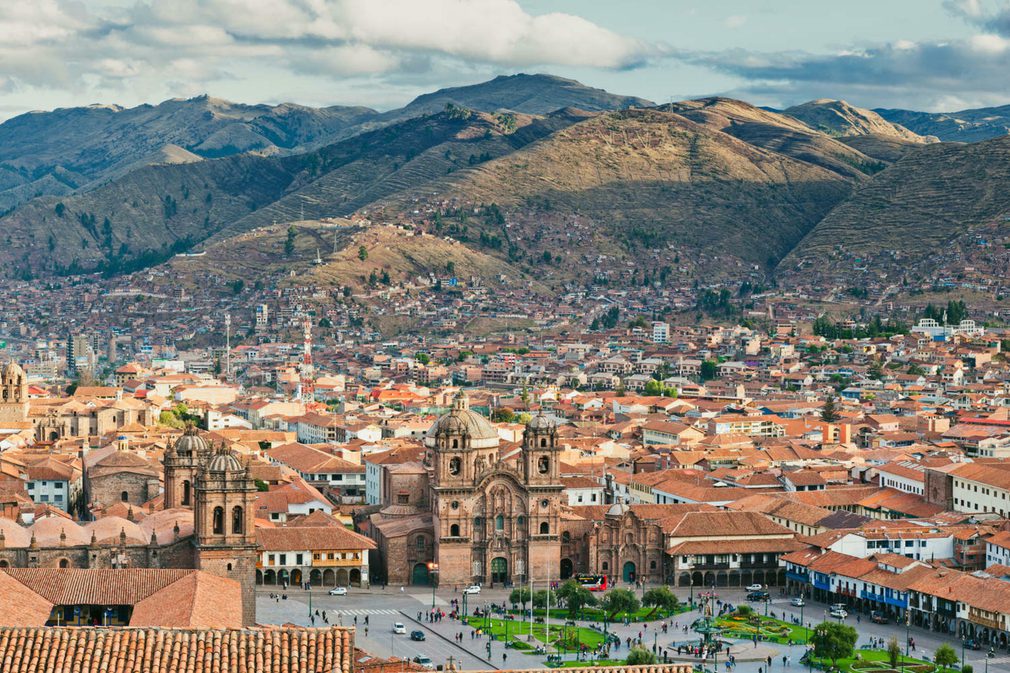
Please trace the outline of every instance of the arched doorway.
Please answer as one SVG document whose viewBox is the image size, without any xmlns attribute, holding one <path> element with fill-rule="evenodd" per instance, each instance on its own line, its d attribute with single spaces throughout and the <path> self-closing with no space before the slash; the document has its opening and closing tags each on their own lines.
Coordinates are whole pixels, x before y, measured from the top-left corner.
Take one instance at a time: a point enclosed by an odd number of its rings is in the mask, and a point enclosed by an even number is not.
<svg viewBox="0 0 1010 673">
<path fill-rule="evenodd" d="M 622 571 L 622 578 L 624 582 L 631 583 L 635 581 L 637 576 L 635 563 L 631 561 L 626 561 L 623 566 Z"/>
<path fill-rule="evenodd" d="M 492 583 L 504 583 L 509 580 L 508 571 L 508 561 L 503 557 L 497 557 L 491 560 L 491 579 Z"/>
<path fill-rule="evenodd" d="M 570 559 L 566 558 L 561 560 L 560 567 L 560 579 L 565 580 L 571 578 L 574 573 L 574 568 L 573 563 Z"/>
<path fill-rule="evenodd" d="M 312 569 L 310 572 L 310 583 L 314 586 L 320 586 L 322 583 L 322 572 L 318 569 Z"/>
<path fill-rule="evenodd" d="M 349 586 L 349 577 L 347 569 L 338 569 L 336 576 L 336 582 L 338 586 L 342 586 L 344 587 Z"/>
<path fill-rule="evenodd" d="M 411 584 L 424 586 L 429 585 L 430 581 L 429 572 L 427 565 L 423 563 L 417 563 L 413 568 L 411 576 Z"/>
<path fill-rule="evenodd" d="M 264 584 L 269 585 L 276 585 L 276 575 L 275 570 L 269 569 L 264 572 Z"/>
<path fill-rule="evenodd" d="M 290 577 L 290 581 L 291 585 L 296 586 L 301 586 L 303 580 L 302 571 L 299 569 L 295 569 L 291 571 Z"/>
<path fill-rule="evenodd" d="M 355 568 L 350 570 L 349 576 L 349 580 L 351 585 L 361 587 L 361 573 L 360 569 Z"/>
<path fill-rule="evenodd" d="M 686 587 L 690 586 L 691 582 L 691 577 L 689 573 L 685 572 L 681 572 L 678 579 L 678 586 L 682 587 Z"/>
<path fill-rule="evenodd" d="M 281 569 L 278 573 L 277 578 L 278 576 L 278 583 L 282 585 L 287 585 L 289 580 L 289 575 L 287 569 Z"/>
<path fill-rule="evenodd" d="M 327 569 L 323 571 L 323 582 L 325 586 L 335 586 L 335 572 L 331 569 Z"/>
<path fill-rule="evenodd" d="M 256 584 L 261 586 L 264 582 L 263 574 L 261 570 L 257 570 L 256 573 Z"/>
</svg>

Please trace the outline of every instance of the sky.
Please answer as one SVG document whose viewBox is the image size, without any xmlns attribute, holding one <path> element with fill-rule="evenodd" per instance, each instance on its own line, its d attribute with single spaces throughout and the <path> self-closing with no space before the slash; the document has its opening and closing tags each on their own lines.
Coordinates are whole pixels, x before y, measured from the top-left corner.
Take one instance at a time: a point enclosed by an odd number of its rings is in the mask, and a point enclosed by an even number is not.
<svg viewBox="0 0 1010 673">
<path fill-rule="evenodd" d="M 308 105 L 364 105 L 380 109 L 399 107 L 421 93 L 519 72 L 543 72 L 576 79 L 586 84 L 659 102 L 719 94 L 741 98 L 756 104 L 783 107 L 817 98 L 839 98 L 860 106 L 946 111 L 1010 103 L 1010 0 L 456 0 L 0 0 L 0 120 L 31 110 L 94 104 L 135 105 L 204 94 L 245 103 L 293 102 Z"/>
</svg>

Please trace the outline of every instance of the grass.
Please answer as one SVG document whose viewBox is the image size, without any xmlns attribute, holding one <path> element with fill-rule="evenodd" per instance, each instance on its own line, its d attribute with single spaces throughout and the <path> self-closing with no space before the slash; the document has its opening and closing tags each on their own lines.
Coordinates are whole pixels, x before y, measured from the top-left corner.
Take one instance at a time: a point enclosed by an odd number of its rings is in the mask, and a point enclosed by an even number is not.
<svg viewBox="0 0 1010 673">
<path fill-rule="evenodd" d="M 592 651 L 604 641 L 604 635 L 598 631 L 585 627 L 575 627 L 552 623 L 548 632 L 546 624 L 534 623 L 532 627 L 532 636 L 541 642 L 565 652 L 578 652 L 582 646 Z M 514 644 L 515 649 L 532 649 L 525 640 L 514 640 L 518 636 L 526 636 L 531 634 L 531 624 L 517 620 L 490 619 L 490 631 L 496 640 L 505 641 L 507 623 L 508 641 Z M 464 621 L 473 628 L 485 629 L 485 618 L 468 616 Z"/>
<path fill-rule="evenodd" d="M 651 606 L 642 607 L 629 615 L 619 612 L 617 616 L 606 615 L 610 623 L 622 621 L 627 615 L 632 622 L 640 622 L 666 618 L 689 611 L 690 607 L 686 604 L 679 604 L 675 610 L 658 610 Z M 600 622 L 604 620 L 605 612 L 597 607 L 583 609 L 576 619 L 583 621 Z M 551 608 L 550 613 L 551 619 L 567 620 L 571 618 L 567 609 L 561 608 Z M 534 609 L 533 613 L 535 617 L 544 617 L 547 611 L 543 609 Z M 513 610 L 513 614 L 528 616 L 529 610 Z"/>
<path fill-rule="evenodd" d="M 923 660 L 901 655 L 898 668 L 891 668 L 888 654 L 885 650 L 871 649 L 856 650 L 854 657 L 841 659 L 837 662 L 838 670 L 844 673 L 901 673 L 901 662 L 905 663 L 904 672 L 909 673 L 932 673 L 936 667 L 932 664 Z M 825 669 L 830 668 L 831 662 L 825 659 L 814 658 L 814 667 Z"/>
<path fill-rule="evenodd" d="M 746 639 L 752 639 L 756 631 L 759 640 L 781 644 L 785 644 L 791 640 L 794 644 L 806 642 L 811 631 L 798 625 L 769 617 L 756 615 L 752 616 L 759 619 L 759 625 L 756 626 L 746 619 L 734 619 L 732 615 L 716 619 L 717 625 L 723 628 L 723 635 L 727 637 Z"/>
</svg>

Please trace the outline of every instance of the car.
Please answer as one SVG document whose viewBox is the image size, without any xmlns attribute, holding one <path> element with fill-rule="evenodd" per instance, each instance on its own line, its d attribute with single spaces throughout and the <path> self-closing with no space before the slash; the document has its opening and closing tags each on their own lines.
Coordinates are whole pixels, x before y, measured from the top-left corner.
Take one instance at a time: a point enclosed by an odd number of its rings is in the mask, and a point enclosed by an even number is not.
<svg viewBox="0 0 1010 673">
<path fill-rule="evenodd" d="M 836 603 L 830 604 L 829 608 L 832 610 L 846 610 L 848 606 L 844 603 L 838 602 L 840 603 Z"/>
<path fill-rule="evenodd" d="M 766 601 L 770 600 L 770 594 L 766 591 L 753 591 L 748 593 L 746 597 L 747 601 L 757 602 Z"/>
<path fill-rule="evenodd" d="M 871 621 L 875 623 L 882 624 L 888 624 L 889 620 L 888 616 L 884 613 L 879 611 L 871 611 Z"/>
<path fill-rule="evenodd" d="M 832 608 L 829 614 L 832 618 L 843 619 L 847 618 L 848 614 L 844 609 Z"/>
<path fill-rule="evenodd" d="M 806 605 L 803 599 L 799 597 L 795 597 L 791 599 L 790 604 L 794 607 L 802 607 Z"/>
<path fill-rule="evenodd" d="M 463 589 L 462 593 L 467 594 L 480 594 L 482 588 L 478 585 L 471 585 Z"/>
<path fill-rule="evenodd" d="M 746 587 L 746 591 L 751 592 L 758 592 L 764 590 L 764 586 L 760 583 L 756 583 L 750 585 Z"/>
<path fill-rule="evenodd" d="M 335 587 L 328 591 L 330 596 L 345 596 L 348 592 L 346 587 Z"/>
<path fill-rule="evenodd" d="M 410 634 L 410 640 L 415 641 L 425 641 L 426 637 L 424 632 L 420 630 L 413 630 Z"/>
<path fill-rule="evenodd" d="M 427 656 L 423 655 L 418 655 L 413 658 L 413 662 L 420 665 L 430 669 L 435 669 L 434 664 L 431 658 Z"/>
<path fill-rule="evenodd" d="M 396 634 L 406 634 L 406 629 L 404 624 L 400 622 L 395 622 L 393 625 L 393 632 Z"/>
</svg>

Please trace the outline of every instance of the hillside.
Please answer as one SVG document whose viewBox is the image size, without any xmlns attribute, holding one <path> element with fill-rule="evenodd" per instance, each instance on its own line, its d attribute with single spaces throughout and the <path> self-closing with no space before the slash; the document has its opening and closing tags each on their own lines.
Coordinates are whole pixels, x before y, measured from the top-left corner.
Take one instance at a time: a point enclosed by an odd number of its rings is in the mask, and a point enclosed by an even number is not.
<svg viewBox="0 0 1010 673">
<path fill-rule="evenodd" d="M 386 117 L 399 118 L 433 113 L 443 110 L 448 103 L 488 112 L 494 112 L 502 109 L 525 113 L 543 115 L 565 107 L 593 111 L 615 110 L 631 107 L 650 107 L 656 104 L 641 98 L 611 94 L 605 90 L 588 87 L 574 80 L 543 74 L 518 74 L 509 76 L 499 76 L 487 82 L 468 86 L 448 88 L 419 96 L 403 108 L 386 113 Z"/>
<path fill-rule="evenodd" d="M 205 96 L 184 100 L 174 99 L 155 105 L 143 105 L 128 109 L 117 106 L 93 106 L 23 114 L 0 124 L 0 203 L 0 213 L 36 195 L 64 194 L 69 191 L 49 184 L 51 176 L 70 189 L 89 186 L 143 165 L 177 161 L 179 157 L 214 158 L 249 152 L 268 154 L 291 150 L 325 138 L 329 139 L 378 114 L 369 108 L 349 107 L 311 108 L 289 104 L 275 106 L 238 104 Z"/>
<path fill-rule="evenodd" d="M 936 142 L 936 138 L 922 136 L 898 124 L 888 121 L 873 111 L 853 106 L 842 100 L 818 99 L 803 104 L 787 108 L 783 113 L 800 120 L 810 127 L 825 134 L 842 137 L 849 136 L 862 136 L 869 135 L 894 138 L 910 142 L 921 143 Z"/>
<path fill-rule="evenodd" d="M 660 109 L 677 113 L 709 128 L 727 133 L 750 144 L 828 169 L 843 177 L 852 179 L 863 178 L 883 167 L 877 159 L 870 157 L 830 136 L 814 130 L 795 118 L 756 107 L 742 101 L 724 98 L 707 98 L 663 105 Z"/>
<path fill-rule="evenodd" d="M 850 199 L 841 204 L 819 223 L 781 265 L 788 270 L 801 262 L 823 260 L 839 250 L 856 257 L 898 251 L 907 264 L 935 254 L 951 241 L 967 234 L 975 227 L 1005 220 L 1010 214 L 1010 138 L 1006 137 L 968 145 L 942 143 L 926 146 L 902 159 L 856 190 Z"/>
<path fill-rule="evenodd" d="M 683 252 L 695 260 L 700 254 L 714 268 L 728 273 L 736 263 L 718 259 L 723 256 L 761 266 L 784 255 L 826 213 L 849 193 L 852 182 L 831 171 L 750 145 L 727 134 L 712 130 L 673 113 L 652 109 L 604 113 L 571 126 L 515 152 L 429 186 L 430 202 L 453 202 L 461 205 L 498 203 L 508 214 L 510 228 L 481 224 L 484 236 L 501 236 L 507 241 L 511 257 L 538 258 L 544 250 L 556 253 L 557 267 L 582 278 L 594 269 L 600 255 L 637 260 L 641 264 L 669 264 L 671 258 Z M 407 193 L 388 206 L 406 209 L 419 195 Z"/>
<path fill-rule="evenodd" d="M 874 110 L 883 118 L 903 126 L 919 134 L 931 135 L 948 142 L 977 142 L 1007 135 L 1010 131 L 1010 105 L 994 107 L 970 109 L 953 112 L 932 113 L 899 109 L 878 109 Z"/>
</svg>

